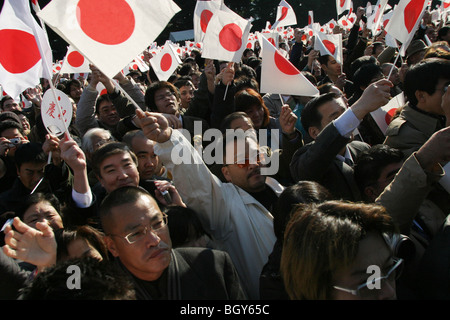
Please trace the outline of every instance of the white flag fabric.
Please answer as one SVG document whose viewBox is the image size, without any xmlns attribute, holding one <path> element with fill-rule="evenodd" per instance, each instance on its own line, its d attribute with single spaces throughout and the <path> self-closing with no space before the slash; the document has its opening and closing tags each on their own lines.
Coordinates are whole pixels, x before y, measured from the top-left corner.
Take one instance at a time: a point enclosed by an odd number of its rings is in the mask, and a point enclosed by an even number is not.
<svg viewBox="0 0 450 320">
<path fill-rule="evenodd" d="M 327 34 L 316 32 L 315 35 L 314 50 L 319 50 L 321 55 L 329 55 L 333 56 L 338 63 L 341 64 L 343 63 L 342 42 L 342 33 L 336 34 Z"/>
<path fill-rule="evenodd" d="M 36 14 L 48 25 L 67 42 L 75 47 L 90 61 L 108 77 L 112 78 L 132 60 L 153 42 L 166 26 L 175 14 L 181 10 L 172 0 L 152 0 L 150 6 L 147 1 L 131 0 L 53 0 Z"/>
<path fill-rule="evenodd" d="M 386 26 L 386 32 L 392 36 L 403 44 L 409 42 L 417 29 L 418 25 L 425 10 L 428 2 L 427 0 L 400 0 L 400 1 L 395 9 L 391 18 L 389 22 Z"/>
<path fill-rule="evenodd" d="M 371 29 L 373 35 L 375 35 L 379 33 L 381 29 L 381 24 L 383 20 L 383 15 L 385 10 L 388 3 L 388 0 L 378 0 L 378 2 L 375 8 L 375 13 L 371 16 L 368 19 L 367 23 L 367 27 Z"/>
<path fill-rule="evenodd" d="M 297 24 L 297 20 L 295 12 L 293 9 L 286 1 L 282 0 L 279 4 L 277 8 L 276 20 L 274 24 L 272 25 L 272 29 L 275 29 L 279 27 L 295 25 Z"/>
<path fill-rule="evenodd" d="M 194 40 L 197 42 L 202 42 L 208 25 L 210 20 L 216 11 L 220 10 L 222 4 L 220 0 L 212 0 L 208 1 L 198 0 L 197 1 L 194 12 L 193 20 L 194 28 Z"/>
<path fill-rule="evenodd" d="M 209 22 L 203 42 L 202 58 L 222 60 L 230 62 L 241 62 L 242 54 L 246 47 L 248 38 L 252 24 L 248 21 L 233 13 L 221 10 L 216 12 Z"/>
<path fill-rule="evenodd" d="M 319 90 L 287 59 L 264 37 L 260 36 L 259 40 L 262 45 L 262 56 L 261 83 L 260 91 L 264 93 L 271 93 L 287 95 L 308 96 L 315 96 L 319 94 Z"/>
<path fill-rule="evenodd" d="M 91 71 L 89 67 L 90 61 L 85 58 L 83 54 L 78 51 L 77 49 L 72 46 L 69 46 L 65 57 L 63 61 L 60 73 L 90 73 Z"/>
<path fill-rule="evenodd" d="M 394 97 L 385 105 L 370 113 L 373 119 L 374 119 L 381 131 L 385 134 L 386 130 L 390 123 L 398 107 L 402 107 L 405 103 L 404 93 L 402 92 Z"/>
<path fill-rule="evenodd" d="M 150 59 L 150 63 L 155 73 L 160 81 L 167 81 L 174 72 L 178 66 L 182 63 L 178 55 L 175 50 L 170 43 L 166 42 L 163 49 L 156 55 Z"/>
<path fill-rule="evenodd" d="M 31 9 L 28 0 L 14 0 L 14 6 L 9 0 L 5 0 L 3 6 L 0 16 L 0 38 L 2 43 L 2 47 L 0 51 L 0 83 L 7 94 L 18 100 L 21 92 L 28 88 L 36 86 L 40 81 L 41 76 L 49 79 L 49 70 L 51 73 L 52 53 L 46 35 L 31 14 Z M 40 51 L 45 52 L 46 61 L 50 65 L 45 66 Z"/>
<path fill-rule="evenodd" d="M 339 16 L 340 15 L 351 8 L 351 0 L 336 0 L 337 15 Z"/>
</svg>

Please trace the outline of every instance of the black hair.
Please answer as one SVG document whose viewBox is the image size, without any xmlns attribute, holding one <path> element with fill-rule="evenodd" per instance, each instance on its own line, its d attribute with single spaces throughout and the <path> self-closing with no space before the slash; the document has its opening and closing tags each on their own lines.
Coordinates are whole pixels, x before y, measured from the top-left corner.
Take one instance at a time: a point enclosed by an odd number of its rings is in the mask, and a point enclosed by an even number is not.
<svg viewBox="0 0 450 320">
<path fill-rule="evenodd" d="M 41 272 L 23 288 L 19 292 L 19 300 L 136 300 L 136 294 L 133 283 L 128 276 L 117 265 L 105 260 L 101 261 L 91 257 L 83 257 L 85 258 L 72 259 L 61 262 Z M 80 286 L 79 288 L 72 288 L 67 285 L 70 277 L 69 268 L 74 266 L 78 266 Z"/>
<path fill-rule="evenodd" d="M 167 208 L 166 214 L 168 215 L 168 225 L 173 248 L 179 247 L 184 245 L 189 242 L 196 240 L 205 235 L 210 236 L 205 230 L 202 225 L 197 213 L 193 209 L 188 207 L 175 206 L 171 206 Z"/>
<path fill-rule="evenodd" d="M 405 75 L 404 82 L 404 91 L 408 101 L 414 105 L 417 105 L 418 101 L 415 94 L 417 90 L 425 91 L 430 95 L 434 94 L 437 84 L 440 79 L 450 79 L 450 61 L 445 59 L 437 58 L 429 58 L 423 60 L 409 68 Z"/>
<path fill-rule="evenodd" d="M 137 164 L 137 160 L 136 156 L 126 144 L 122 142 L 111 142 L 103 145 L 94 152 L 91 157 L 91 163 L 92 169 L 95 174 L 100 177 L 100 166 L 103 161 L 107 158 L 111 156 L 116 154 L 120 154 L 129 153 L 133 161 Z"/>
<path fill-rule="evenodd" d="M 324 104 L 340 97 L 339 95 L 333 92 L 329 92 L 321 95 L 312 99 L 307 103 L 302 111 L 301 116 L 301 122 L 305 130 L 308 131 L 309 128 L 314 126 L 320 128 L 321 126 L 322 116 L 318 110 L 319 107 Z"/>
<path fill-rule="evenodd" d="M 283 190 L 279 197 L 273 213 L 274 219 L 274 231 L 276 236 L 279 241 L 283 241 L 285 227 L 291 216 L 298 204 L 303 203 L 319 203 L 328 200 L 332 200 L 332 195 L 327 189 L 317 182 L 309 181 L 298 181 L 296 184 L 289 186 Z"/>
<path fill-rule="evenodd" d="M 363 152 L 355 159 L 354 172 L 355 180 L 363 195 L 364 193 L 364 189 L 368 186 L 376 184 L 382 170 L 388 165 L 395 163 L 403 162 L 404 158 L 404 155 L 402 151 L 384 144 L 378 144 L 373 146 L 369 149 Z"/>
<path fill-rule="evenodd" d="M 168 89 L 175 95 L 177 99 L 180 99 L 180 96 L 178 88 L 176 87 L 171 83 L 167 81 L 156 81 L 151 84 L 147 89 L 145 93 L 145 103 L 148 108 L 152 111 L 155 112 L 159 112 L 156 105 L 155 100 L 155 94 L 158 90 L 167 88 Z"/>
<path fill-rule="evenodd" d="M 23 136 L 24 134 L 22 124 L 14 120 L 10 119 L 6 119 L 1 121 L 0 122 L 0 136 L 2 135 L 4 131 L 8 129 L 12 129 L 16 128 Z"/>
<path fill-rule="evenodd" d="M 19 145 L 16 150 L 14 158 L 17 167 L 19 170 L 23 163 L 47 163 L 47 156 L 42 148 L 42 144 L 33 142 L 25 143 Z"/>
</svg>

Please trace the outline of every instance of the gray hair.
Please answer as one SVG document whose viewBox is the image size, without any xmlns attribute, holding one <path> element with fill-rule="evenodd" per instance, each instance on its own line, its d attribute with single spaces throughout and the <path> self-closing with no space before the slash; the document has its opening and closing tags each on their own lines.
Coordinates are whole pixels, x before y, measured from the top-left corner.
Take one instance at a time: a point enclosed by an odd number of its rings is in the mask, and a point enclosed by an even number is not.
<svg viewBox="0 0 450 320">
<path fill-rule="evenodd" d="M 83 135 L 81 145 L 81 149 L 86 153 L 93 153 L 94 151 L 94 146 L 92 142 L 92 138 L 95 134 L 100 133 L 104 133 L 109 134 L 109 136 L 115 140 L 110 131 L 102 128 L 91 128 Z"/>
</svg>

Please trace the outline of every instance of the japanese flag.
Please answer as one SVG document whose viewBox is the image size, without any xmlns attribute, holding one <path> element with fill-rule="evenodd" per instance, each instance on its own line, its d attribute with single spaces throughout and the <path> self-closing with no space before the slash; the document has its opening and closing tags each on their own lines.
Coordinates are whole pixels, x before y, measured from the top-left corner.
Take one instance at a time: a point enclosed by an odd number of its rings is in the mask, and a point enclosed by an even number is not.
<svg viewBox="0 0 450 320">
<path fill-rule="evenodd" d="M 260 41 L 262 44 L 262 56 L 261 83 L 260 91 L 266 93 L 276 93 L 286 95 L 309 96 L 315 96 L 319 94 L 319 90 L 288 60 L 264 37 L 260 37 Z"/>
<path fill-rule="evenodd" d="M 211 19 L 215 12 L 221 9 L 222 3 L 220 0 L 213 0 L 207 1 L 197 0 L 196 7 L 195 7 L 193 20 L 194 26 L 194 40 L 197 42 L 202 42 L 206 32 L 207 27 Z"/>
<path fill-rule="evenodd" d="M 277 11 L 276 20 L 272 27 L 272 29 L 279 27 L 294 25 L 298 24 L 297 23 L 296 15 L 294 10 L 293 9 L 286 1 L 282 0 L 279 4 L 277 8 Z"/>
<path fill-rule="evenodd" d="M 69 46 L 60 71 L 62 73 L 87 73 L 91 72 L 89 65 L 90 64 L 89 60 L 84 57 L 84 55 L 77 50 L 73 46 Z"/>
<path fill-rule="evenodd" d="M 441 0 L 441 7 L 444 12 L 450 11 L 450 0 Z"/>
<path fill-rule="evenodd" d="M 150 63 L 155 73 L 160 81 L 167 81 L 174 72 L 178 66 L 182 63 L 178 55 L 175 50 L 170 43 L 166 42 L 163 49 L 156 55 L 150 59 Z"/>
<path fill-rule="evenodd" d="M 78 49 L 84 56 L 101 70 L 107 77 L 112 78 L 136 56 L 142 52 L 161 32 L 172 18 L 181 9 L 171 0 L 152 0 L 150 6 L 148 1 L 132 0 L 53 0 L 37 14 L 43 20 L 59 35 L 66 41 Z"/>
<path fill-rule="evenodd" d="M 378 34 L 381 29 L 381 27 L 383 19 L 383 14 L 385 10 L 388 3 L 388 0 L 378 0 L 378 2 L 376 6 L 375 7 L 375 13 L 371 16 L 368 19 L 367 23 L 367 27 L 371 29 L 373 35 L 374 35 Z"/>
<path fill-rule="evenodd" d="M 40 6 L 38 2 L 38 0 L 31 0 L 31 4 L 33 8 L 33 9 L 35 12 L 39 12 L 40 10 Z"/>
<path fill-rule="evenodd" d="M 338 63 L 341 64 L 343 63 L 342 44 L 342 34 L 332 34 L 316 33 L 315 41 L 314 46 L 314 50 L 319 50 L 321 55 L 329 55 L 333 56 Z"/>
<path fill-rule="evenodd" d="M 277 48 L 278 48 L 279 43 L 279 39 L 278 32 L 274 31 L 270 31 L 272 32 L 265 32 L 261 33 L 262 36 L 268 40 L 271 44 Z"/>
<path fill-rule="evenodd" d="M 417 29 L 419 23 L 428 3 L 428 0 L 400 0 L 389 22 L 386 27 L 386 32 L 392 36 L 403 44 L 410 42 L 414 34 Z"/>
<path fill-rule="evenodd" d="M 203 42 L 203 46 L 202 57 L 212 59 L 222 60 L 230 62 L 239 62 L 246 47 L 248 38 L 252 25 L 249 21 L 242 18 L 234 13 L 223 11 L 217 11 L 209 22 Z"/>
<path fill-rule="evenodd" d="M 340 15 L 346 11 L 351 9 L 352 5 L 351 4 L 351 0 L 336 0 L 337 15 L 339 16 Z"/>
<path fill-rule="evenodd" d="M 405 104 L 405 100 L 403 92 L 396 96 L 391 99 L 386 105 L 379 108 L 371 113 L 372 118 L 373 118 L 383 133 L 385 133 L 397 109 Z"/>
<path fill-rule="evenodd" d="M 308 25 L 311 26 L 313 25 L 314 21 L 314 15 L 313 11 L 308 11 Z"/>
<path fill-rule="evenodd" d="M 5 0 L 3 6 L 0 16 L 0 37 L 2 45 L 0 52 L 0 82 L 6 92 L 15 99 L 18 99 L 21 92 L 28 88 L 36 86 L 39 82 L 41 77 L 50 79 L 50 73 L 52 69 L 52 52 L 45 34 L 32 15 L 28 0 L 14 0 L 14 5 L 11 4 L 10 0 Z M 44 65 L 41 52 L 45 52 L 45 59 L 48 64 Z"/>
</svg>

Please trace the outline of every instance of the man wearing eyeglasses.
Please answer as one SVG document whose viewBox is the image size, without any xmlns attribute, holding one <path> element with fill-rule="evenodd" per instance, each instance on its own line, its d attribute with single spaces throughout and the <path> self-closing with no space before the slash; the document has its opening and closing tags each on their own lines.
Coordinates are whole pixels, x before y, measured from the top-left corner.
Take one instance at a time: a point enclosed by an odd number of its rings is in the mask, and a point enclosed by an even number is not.
<svg viewBox="0 0 450 320">
<path fill-rule="evenodd" d="M 185 137 L 177 130 L 173 130 L 169 125 L 165 117 L 158 113 L 144 113 L 137 110 L 137 114 L 142 130 L 149 139 L 157 142 L 154 150 L 168 169 L 172 172 L 173 181 L 185 203 L 197 212 L 205 229 L 214 239 L 215 244 L 224 251 L 228 252 L 236 268 L 246 292 L 250 299 L 259 299 L 259 277 L 262 269 L 272 251 L 276 239 L 273 228 L 273 217 L 270 211 L 271 206 L 277 199 L 284 188 L 274 179 L 263 175 L 258 143 L 250 137 L 234 140 L 225 139 L 223 156 L 225 160 L 222 171 L 228 183 L 224 183 L 210 172 L 202 158 Z M 183 159 L 188 158 L 186 162 L 172 157 L 176 150 L 183 150 Z"/>
<path fill-rule="evenodd" d="M 167 224 L 168 218 L 166 214 L 162 213 L 154 198 L 143 189 L 138 187 L 124 187 L 111 192 L 103 201 L 99 212 L 103 229 L 106 235 L 105 240 L 109 250 L 123 270 L 129 274 L 135 285 L 137 299 L 149 300 L 196 299 L 245 299 L 238 276 L 229 256 L 225 252 L 202 248 L 182 248 L 172 249 L 170 234 Z"/>
</svg>

